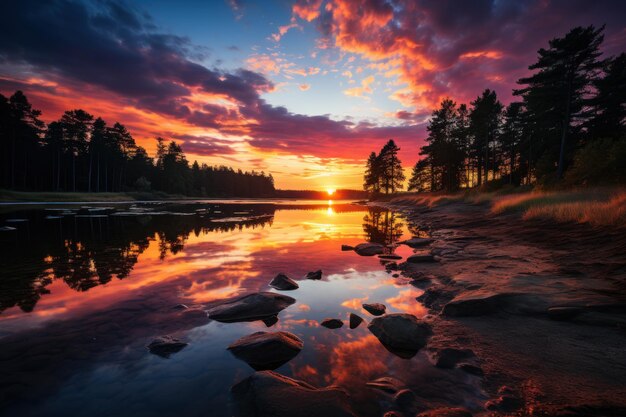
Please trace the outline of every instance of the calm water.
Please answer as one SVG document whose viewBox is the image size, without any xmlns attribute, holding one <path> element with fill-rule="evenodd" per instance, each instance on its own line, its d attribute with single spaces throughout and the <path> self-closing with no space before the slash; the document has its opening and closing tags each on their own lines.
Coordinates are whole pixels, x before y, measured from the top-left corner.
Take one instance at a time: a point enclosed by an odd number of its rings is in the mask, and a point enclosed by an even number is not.
<svg viewBox="0 0 626 417">
<path fill-rule="evenodd" d="M 425 403 L 470 404 L 479 396 L 474 378 L 462 373 L 442 372 L 433 366 L 424 350 L 410 360 L 400 358 L 387 351 L 364 325 L 351 331 L 346 323 L 350 311 L 370 320 L 371 316 L 360 308 L 363 302 L 383 302 L 389 312 L 408 312 L 420 317 L 427 313 L 415 299 L 422 292 L 403 278 L 394 278 L 377 257 L 363 257 L 339 250 L 342 243 L 352 245 L 366 241 L 388 243 L 416 235 L 394 212 L 341 203 L 303 204 L 258 202 L 254 205 L 201 202 L 190 204 L 159 204 L 117 205 L 112 208 L 70 206 L 66 213 L 63 206 L 12 209 L 4 207 L 0 213 L 0 226 L 11 226 L 17 230 L 1 232 L 0 299 L 0 415 L 41 416 L 232 416 L 229 387 L 254 372 L 246 363 L 235 358 L 225 348 L 239 337 L 268 328 L 261 322 L 225 324 L 211 321 L 196 308 L 206 308 L 217 300 L 258 291 L 269 291 L 268 282 L 280 271 L 299 281 L 300 289 L 284 293 L 298 300 L 279 315 L 279 322 L 269 329 L 291 331 L 305 341 L 301 354 L 275 371 L 317 386 L 341 385 L 350 392 L 357 411 L 364 416 L 379 416 L 390 408 L 390 396 L 367 387 L 364 383 L 383 376 L 394 376 L 416 391 Z M 155 336 L 170 334 L 190 342 L 186 348 L 167 359 L 149 353 L 146 346 Z M 346 326 L 335 331 L 317 325 L 327 317 L 345 319 Z M 320 269 L 325 273 L 322 281 L 300 280 L 307 272 Z M 395 252 L 406 257 L 412 250 L 401 245 Z M 173 308 L 181 302 L 193 308 L 183 312 Z"/>
</svg>

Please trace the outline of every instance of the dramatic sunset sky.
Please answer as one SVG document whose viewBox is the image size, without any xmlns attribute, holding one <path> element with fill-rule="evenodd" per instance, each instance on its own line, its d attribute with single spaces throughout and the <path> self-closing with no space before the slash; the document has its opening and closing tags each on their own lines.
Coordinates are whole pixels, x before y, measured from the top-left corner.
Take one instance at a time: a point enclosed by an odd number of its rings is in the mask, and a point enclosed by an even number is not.
<svg viewBox="0 0 626 417">
<path fill-rule="evenodd" d="M 527 66 L 535 61 L 537 49 L 576 25 L 606 25 L 605 52 L 610 55 L 622 51 L 626 42 L 626 1 L 477 0 L 467 1 L 415 0 L 317 0 L 301 1 L 203 0 L 191 1 L 157 0 L 116 1 L 18 0 L 0 2 L 0 93 L 10 95 L 17 89 L 23 90 L 48 122 L 58 118 L 65 109 L 82 108 L 112 124 L 116 120 L 125 123 L 140 145 L 153 154 L 157 135 L 180 142 L 191 160 L 274 173 L 277 188 L 306 189 L 361 188 L 363 165 L 370 151 L 379 149 L 387 139 L 394 138 L 402 150 L 400 156 L 407 169 L 416 161 L 425 133 L 425 122 L 432 109 L 446 95 L 460 102 L 470 102 L 485 88 L 495 89 L 503 102 L 508 103 L 516 80 L 527 73 Z"/>
</svg>

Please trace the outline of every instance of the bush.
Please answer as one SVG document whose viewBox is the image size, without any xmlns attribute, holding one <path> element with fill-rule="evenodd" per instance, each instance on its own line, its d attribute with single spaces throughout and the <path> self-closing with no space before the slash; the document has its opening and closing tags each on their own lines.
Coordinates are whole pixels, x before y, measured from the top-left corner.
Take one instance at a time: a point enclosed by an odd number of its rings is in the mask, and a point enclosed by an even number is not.
<svg viewBox="0 0 626 417">
<path fill-rule="evenodd" d="M 626 137 L 618 140 L 606 139 L 599 139 L 590 142 L 583 147 L 575 154 L 573 164 L 566 173 L 565 178 L 566 182 L 571 185 L 587 185 L 613 183 L 626 183 Z"/>
<path fill-rule="evenodd" d="M 137 191 L 141 191 L 145 192 L 146 191 L 150 191 L 151 187 L 151 183 L 148 179 L 143 176 L 140 176 L 135 182 L 134 186 Z"/>
</svg>

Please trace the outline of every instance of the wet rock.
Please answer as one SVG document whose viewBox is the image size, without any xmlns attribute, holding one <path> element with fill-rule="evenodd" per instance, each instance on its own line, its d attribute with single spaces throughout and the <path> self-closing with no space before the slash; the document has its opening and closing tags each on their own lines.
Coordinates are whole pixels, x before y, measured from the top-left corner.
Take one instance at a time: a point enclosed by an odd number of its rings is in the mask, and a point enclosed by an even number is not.
<svg viewBox="0 0 626 417">
<path fill-rule="evenodd" d="M 269 284 L 269 286 L 276 289 L 285 291 L 290 290 L 294 290 L 299 288 L 299 284 L 284 274 L 280 273 L 275 276 Z"/>
<path fill-rule="evenodd" d="M 378 255 L 378 258 L 385 260 L 398 260 L 402 259 L 402 256 L 394 254 L 385 254 L 381 255 Z"/>
<path fill-rule="evenodd" d="M 271 370 L 276 369 L 295 357 L 302 349 L 303 345 L 303 341 L 295 335 L 288 332 L 280 331 L 278 332 L 256 332 L 250 335 L 242 337 L 230 345 L 228 349 L 234 356 L 246 362 L 255 370 Z"/>
<path fill-rule="evenodd" d="M 316 280 L 321 280 L 322 278 L 322 271 L 320 270 L 316 270 L 318 271 L 309 272 L 306 274 L 305 279 Z"/>
<path fill-rule="evenodd" d="M 493 400 L 488 401 L 485 405 L 486 409 L 494 411 L 498 411 L 509 412 L 514 411 L 522 407 L 523 403 L 522 399 L 514 389 L 505 385 L 499 388 L 498 393 L 499 397 Z"/>
<path fill-rule="evenodd" d="M 461 363 L 457 366 L 465 372 L 476 376 L 483 376 L 484 372 L 481 367 L 468 363 Z"/>
<path fill-rule="evenodd" d="M 349 318 L 349 327 L 350 329 L 354 329 L 358 327 L 364 320 L 364 319 L 357 315 L 353 313 L 350 313 Z"/>
<path fill-rule="evenodd" d="M 444 287 L 440 286 L 436 286 L 427 288 L 422 295 L 416 297 L 416 300 L 420 302 L 428 308 L 439 310 L 446 304 L 454 298 L 456 294 L 456 291 L 450 290 Z"/>
<path fill-rule="evenodd" d="M 187 310 L 189 307 L 187 305 L 183 304 L 178 304 L 172 308 L 175 310 Z"/>
<path fill-rule="evenodd" d="M 399 390 L 394 396 L 393 400 L 399 407 L 403 409 L 407 409 L 412 407 L 416 401 L 416 396 L 414 392 L 408 389 Z"/>
<path fill-rule="evenodd" d="M 429 254 L 415 254 L 410 256 L 409 256 L 406 261 L 410 263 L 428 263 L 435 262 L 435 259 L 433 255 Z"/>
<path fill-rule="evenodd" d="M 353 246 L 347 245 L 343 244 L 345 245 L 341 245 L 341 250 L 344 251 L 353 251 L 355 248 Z"/>
<path fill-rule="evenodd" d="M 420 413 L 415 417 L 472 417 L 472 415 L 467 409 L 463 408 L 439 408 Z"/>
<path fill-rule="evenodd" d="M 415 248 L 426 246 L 431 244 L 434 240 L 430 238 L 423 238 L 416 237 L 409 239 L 398 243 L 403 244 L 404 244 L 410 247 Z"/>
<path fill-rule="evenodd" d="M 386 306 L 383 304 L 379 303 L 375 303 L 367 304 L 367 303 L 362 305 L 363 309 L 364 309 L 371 314 L 375 316 L 380 316 L 386 313 Z"/>
<path fill-rule="evenodd" d="M 544 303 L 539 297 L 528 294 L 516 293 L 495 293 L 489 292 L 478 291 L 471 293 L 465 293 L 455 298 L 444 306 L 442 312 L 445 316 L 452 317 L 461 317 L 487 315 L 496 313 L 503 310 L 510 312 L 536 313 L 545 311 Z"/>
<path fill-rule="evenodd" d="M 231 299 L 221 304 L 208 309 L 209 318 L 221 322 L 229 323 L 234 322 L 254 321 L 267 319 L 277 315 L 281 311 L 296 302 L 294 298 L 280 294 L 268 292 L 259 292 Z"/>
<path fill-rule="evenodd" d="M 432 332 L 430 325 L 417 319 L 416 317 L 410 314 L 395 313 L 373 319 L 367 327 L 389 351 L 403 358 L 412 358 L 422 348 L 426 345 L 428 339 Z"/>
<path fill-rule="evenodd" d="M 271 371 L 260 371 L 255 373 L 232 387 L 231 391 L 235 408 L 234 417 L 356 417 L 349 404 L 349 397 L 347 393 L 338 387 L 316 388 L 304 382 L 289 378 Z"/>
<path fill-rule="evenodd" d="M 343 326 L 343 322 L 341 320 L 333 318 L 328 318 L 323 320 L 320 324 L 325 327 L 331 329 L 337 329 L 342 327 Z"/>
<path fill-rule="evenodd" d="M 382 377 L 366 383 L 368 387 L 382 391 L 389 394 L 393 395 L 402 390 L 406 388 L 406 384 L 398 379 L 393 377 Z"/>
<path fill-rule="evenodd" d="M 165 358 L 169 358 L 173 354 L 178 352 L 185 348 L 189 344 L 180 340 L 168 335 L 164 336 L 160 336 L 154 339 L 147 347 L 151 353 Z"/>
<path fill-rule="evenodd" d="M 268 328 L 271 327 L 277 323 L 278 321 L 279 320 L 277 315 L 273 315 L 275 316 L 272 316 L 262 319 L 262 321 Z"/>
<path fill-rule="evenodd" d="M 363 243 L 356 245 L 354 249 L 356 253 L 362 256 L 372 256 L 382 254 L 384 253 L 384 246 L 376 243 Z"/>
<path fill-rule="evenodd" d="M 399 270 L 399 267 L 397 263 L 395 262 L 390 262 L 385 265 L 386 270 L 395 271 Z"/>
<path fill-rule="evenodd" d="M 565 321 L 570 320 L 576 317 L 582 313 L 585 309 L 578 307 L 568 307 L 565 306 L 561 307 L 551 307 L 547 310 L 549 318 L 554 320 Z"/>
<path fill-rule="evenodd" d="M 437 352 L 436 357 L 436 367 L 445 369 L 449 369 L 454 368 L 459 361 L 475 356 L 474 355 L 473 351 L 469 349 L 443 348 Z"/>
</svg>

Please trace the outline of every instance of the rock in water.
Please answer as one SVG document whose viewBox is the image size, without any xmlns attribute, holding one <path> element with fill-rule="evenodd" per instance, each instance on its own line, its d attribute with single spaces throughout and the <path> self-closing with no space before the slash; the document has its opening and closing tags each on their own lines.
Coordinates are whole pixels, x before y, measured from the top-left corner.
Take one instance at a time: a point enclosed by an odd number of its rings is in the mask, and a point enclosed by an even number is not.
<svg viewBox="0 0 626 417">
<path fill-rule="evenodd" d="M 322 278 L 322 272 L 321 270 L 317 270 L 317 271 L 307 273 L 305 277 L 306 279 L 315 280 L 321 280 Z"/>
<path fill-rule="evenodd" d="M 378 258 L 385 260 L 398 260 L 402 259 L 402 256 L 394 254 L 385 254 L 381 255 L 378 255 Z"/>
<path fill-rule="evenodd" d="M 406 388 L 406 384 L 400 380 L 396 378 L 392 377 L 382 377 L 366 383 L 368 387 L 379 390 L 392 395 Z"/>
<path fill-rule="evenodd" d="M 436 357 L 437 361 L 435 366 L 439 368 L 448 369 L 454 368 L 459 361 L 466 359 L 474 356 L 473 350 L 469 349 L 443 348 L 437 352 Z"/>
<path fill-rule="evenodd" d="M 280 274 L 276 275 L 269 284 L 269 286 L 276 289 L 285 291 L 290 290 L 294 290 L 299 288 L 299 285 L 293 280 L 282 273 L 278 273 Z"/>
<path fill-rule="evenodd" d="M 404 244 L 410 247 L 414 248 L 426 246 L 432 243 L 434 239 L 428 238 L 423 238 L 415 237 L 398 243 Z"/>
<path fill-rule="evenodd" d="M 432 332 L 430 325 L 417 319 L 414 315 L 409 314 L 395 313 L 373 319 L 367 327 L 389 351 L 402 358 L 408 359 L 414 356 L 419 350 L 425 346 Z"/>
<path fill-rule="evenodd" d="M 364 319 L 357 315 L 352 313 L 350 313 L 349 318 L 349 327 L 350 329 L 354 329 L 358 327 L 364 320 Z"/>
<path fill-rule="evenodd" d="M 341 250 L 344 251 L 353 251 L 355 248 L 353 246 L 347 245 L 343 244 L 345 245 L 341 245 Z"/>
<path fill-rule="evenodd" d="M 427 254 L 416 254 L 412 255 L 407 258 L 407 262 L 412 263 L 426 263 L 435 262 L 435 259 L 433 255 Z"/>
<path fill-rule="evenodd" d="M 270 316 L 266 318 L 262 319 L 262 321 L 266 326 L 267 327 L 271 327 L 277 323 L 278 321 L 278 316 L 276 315 L 272 316 Z"/>
<path fill-rule="evenodd" d="M 380 316 L 386 313 L 386 307 L 384 304 L 378 303 L 372 303 L 370 304 L 363 304 L 362 307 L 371 314 L 375 316 Z"/>
<path fill-rule="evenodd" d="M 169 358 L 169 356 L 180 351 L 185 348 L 188 344 L 178 339 L 168 335 L 160 336 L 156 338 L 147 346 L 150 352 L 154 354 L 165 358 Z"/>
<path fill-rule="evenodd" d="M 348 393 L 336 387 L 316 388 L 304 382 L 289 378 L 271 371 L 254 372 L 254 374 L 233 386 L 231 390 L 235 407 L 234 417 L 352 417 L 356 416 L 350 408 Z"/>
<path fill-rule="evenodd" d="M 384 253 L 384 246 L 376 243 L 362 243 L 357 245 L 354 249 L 357 254 L 361 256 L 372 256 L 382 254 Z"/>
<path fill-rule="evenodd" d="M 259 292 L 231 299 L 221 304 L 207 310 L 210 319 L 225 323 L 264 320 L 276 315 L 281 311 L 296 302 L 294 298 L 280 294 L 268 292 Z"/>
<path fill-rule="evenodd" d="M 264 332 L 256 332 L 250 335 L 242 337 L 230 345 L 228 349 L 234 356 L 246 362 L 255 370 L 271 370 L 276 369 L 295 357 L 302 349 L 303 345 L 303 341 L 295 335 L 288 332 L 281 331 L 272 333 Z"/>
<path fill-rule="evenodd" d="M 416 417 L 472 417 L 472 415 L 467 409 L 463 408 L 438 408 L 440 409 L 435 409 L 423 412 L 417 415 Z"/>
<path fill-rule="evenodd" d="M 341 320 L 332 318 L 328 318 L 323 320 L 320 324 L 325 327 L 331 329 L 337 329 L 342 327 L 343 326 L 343 322 Z"/>
</svg>

